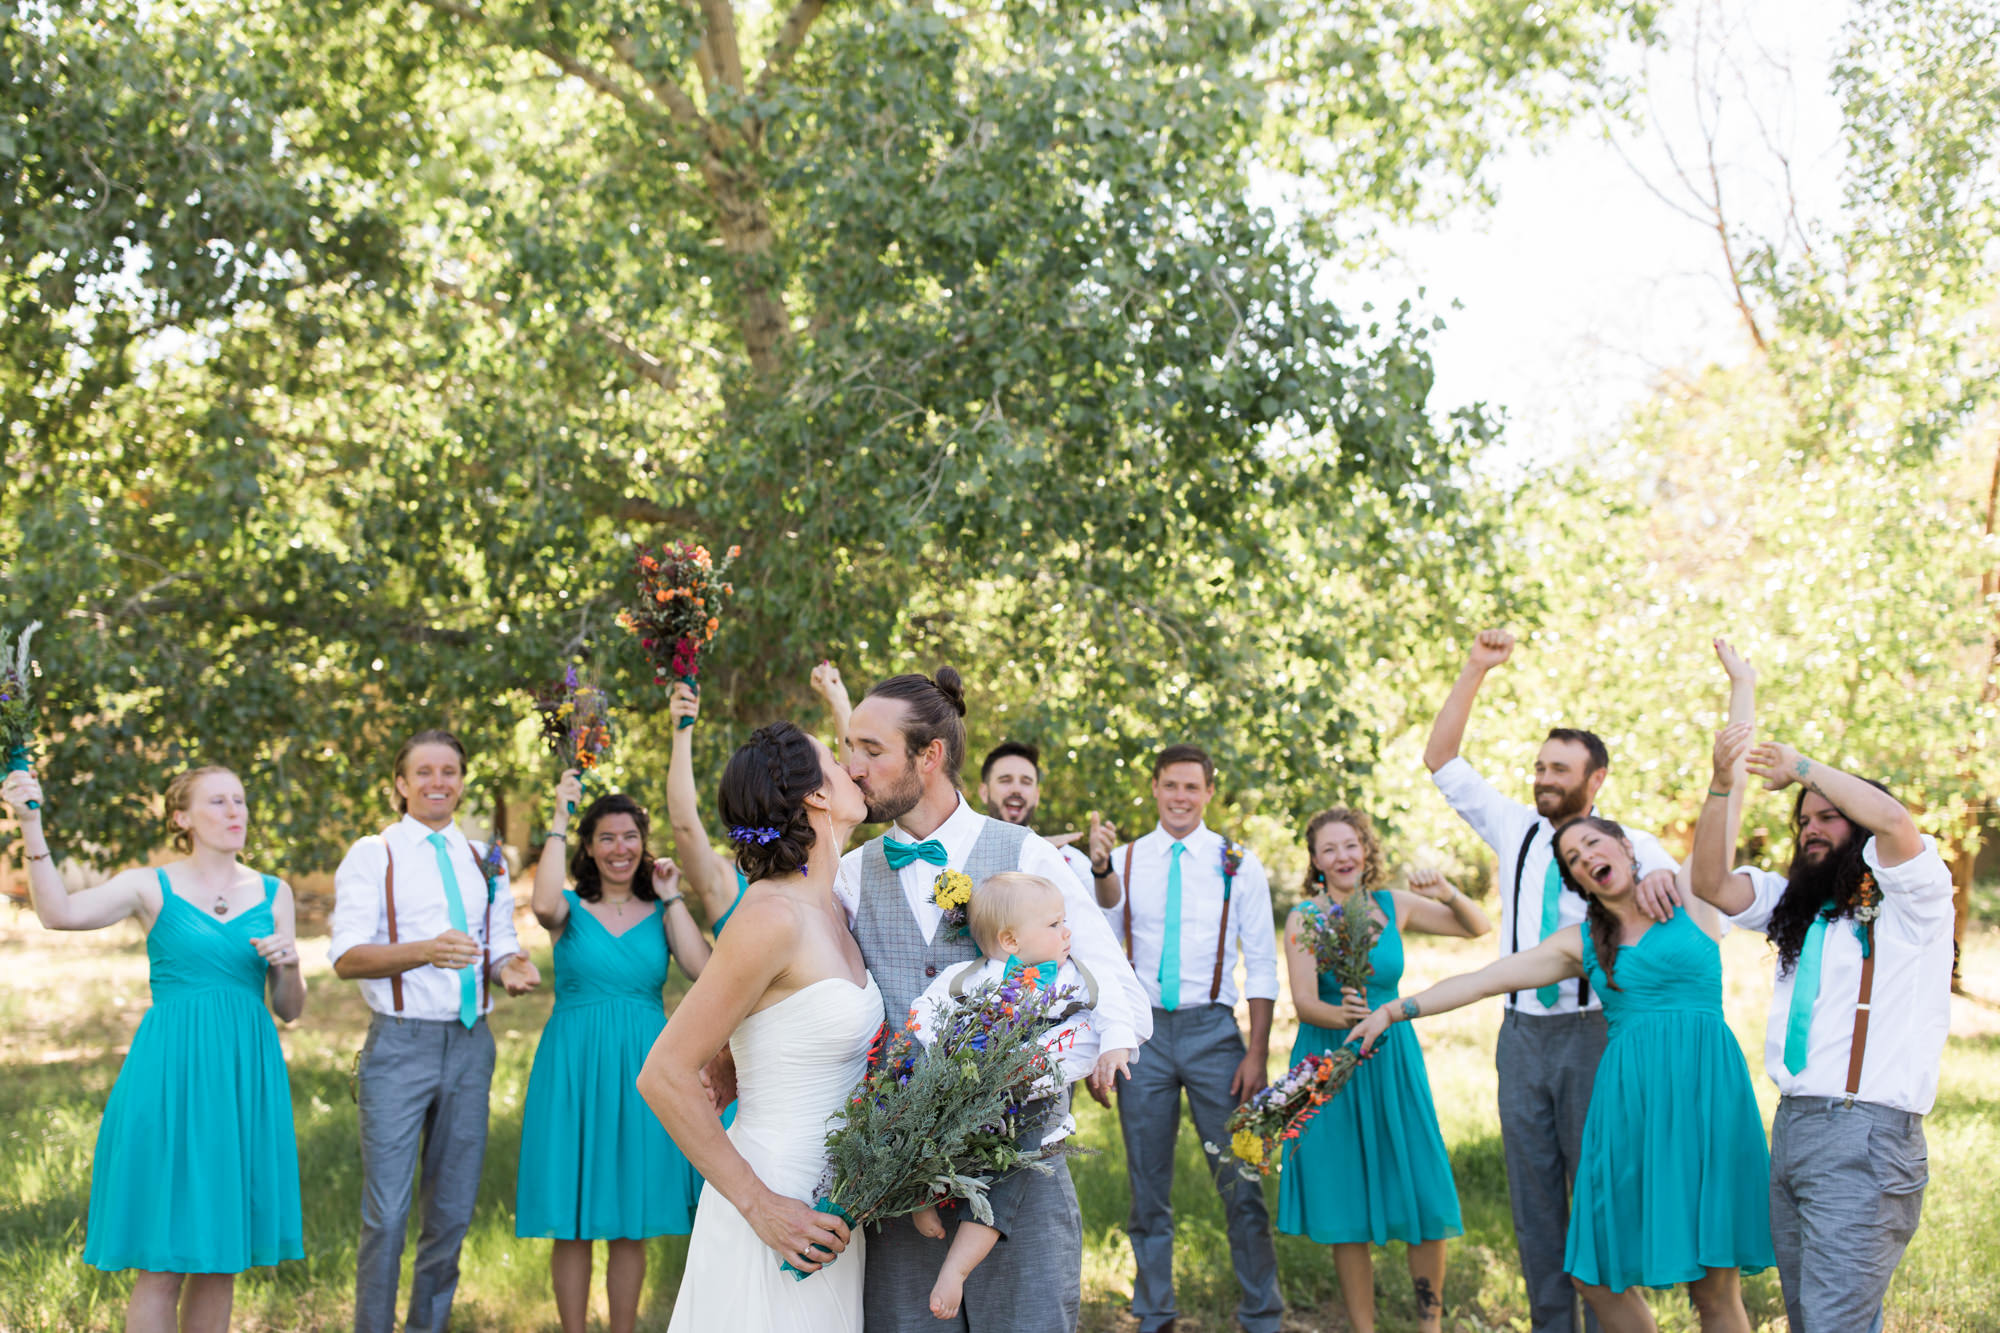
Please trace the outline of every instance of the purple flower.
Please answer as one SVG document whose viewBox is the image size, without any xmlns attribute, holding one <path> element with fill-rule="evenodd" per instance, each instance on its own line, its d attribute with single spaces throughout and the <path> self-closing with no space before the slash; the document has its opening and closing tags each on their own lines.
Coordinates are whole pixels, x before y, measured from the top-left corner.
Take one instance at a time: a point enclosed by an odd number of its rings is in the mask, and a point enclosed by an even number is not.
<svg viewBox="0 0 2000 1333">
<path fill-rule="evenodd" d="M 567 688 L 573 691 L 578 687 L 578 676 L 576 668 L 573 664 L 566 668 L 564 683 Z"/>
</svg>

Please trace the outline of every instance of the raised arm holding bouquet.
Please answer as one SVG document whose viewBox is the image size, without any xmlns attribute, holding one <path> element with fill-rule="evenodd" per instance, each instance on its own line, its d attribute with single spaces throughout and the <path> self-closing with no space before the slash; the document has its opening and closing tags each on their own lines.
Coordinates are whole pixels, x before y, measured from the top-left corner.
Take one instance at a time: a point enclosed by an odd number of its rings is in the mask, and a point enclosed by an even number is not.
<svg viewBox="0 0 2000 1333">
<path fill-rule="evenodd" d="M 34 620 L 21 632 L 11 651 L 7 649 L 5 632 L 0 630 L 0 756 L 4 756 L 5 772 L 27 772 L 31 769 L 34 720 L 32 689 L 33 666 L 29 651 L 33 636 L 42 623 Z M 27 809 L 40 809 L 39 798 L 28 801 Z"/>
<path fill-rule="evenodd" d="M 733 545 L 719 564 L 704 546 L 682 542 L 663 544 L 658 554 L 642 550 L 637 558 L 638 601 L 620 617 L 623 625 L 637 635 L 654 668 L 655 681 L 664 686 L 675 678 L 697 690 L 701 658 L 720 627 L 720 616 L 734 588 L 724 577 L 741 549 Z M 693 725 L 691 716 L 676 718 L 677 730 Z"/>
<path fill-rule="evenodd" d="M 582 681 L 575 666 L 570 665 L 561 679 L 534 695 L 535 706 L 543 725 L 543 737 L 563 771 L 576 771 L 581 784 L 579 797 L 588 795 L 590 779 L 612 741 L 612 727 L 608 694 L 594 681 Z M 577 811 L 576 801 L 566 799 L 566 813 L 574 817 Z"/>
</svg>

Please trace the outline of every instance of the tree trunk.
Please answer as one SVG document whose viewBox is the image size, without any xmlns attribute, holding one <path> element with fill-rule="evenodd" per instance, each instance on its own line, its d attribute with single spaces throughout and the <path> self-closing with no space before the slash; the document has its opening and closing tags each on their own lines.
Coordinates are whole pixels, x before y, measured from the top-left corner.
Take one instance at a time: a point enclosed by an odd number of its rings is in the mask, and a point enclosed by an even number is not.
<svg viewBox="0 0 2000 1333">
<path fill-rule="evenodd" d="M 1971 898 L 1979 844 L 1976 835 L 1970 839 L 1956 842 L 1951 849 L 1949 862 L 1954 888 L 1953 952 L 1951 986 L 1953 993 L 1964 993 L 1960 961 L 1971 908 Z"/>
</svg>

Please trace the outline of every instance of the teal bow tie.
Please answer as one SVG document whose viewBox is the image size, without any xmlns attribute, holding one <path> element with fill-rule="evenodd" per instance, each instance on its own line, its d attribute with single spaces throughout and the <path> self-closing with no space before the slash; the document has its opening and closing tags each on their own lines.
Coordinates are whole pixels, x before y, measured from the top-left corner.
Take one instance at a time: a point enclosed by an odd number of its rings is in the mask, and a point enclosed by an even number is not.
<svg viewBox="0 0 2000 1333">
<path fill-rule="evenodd" d="M 1014 980 L 1017 976 L 1032 975 L 1034 983 L 1045 989 L 1054 985 L 1060 965 L 1054 961 L 1048 961 L 1029 967 L 1022 964 L 1017 956 L 1009 954 L 1003 970 L 1002 984 Z"/>
<path fill-rule="evenodd" d="M 931 839 L 920 842 L 907 842 L 885 838 L 882 844 L 885 856 L 891 869 L 897 872 L 919 859 L 942 868 L 948 864 L 948 856 L 941 842 Z"/>
</svg>

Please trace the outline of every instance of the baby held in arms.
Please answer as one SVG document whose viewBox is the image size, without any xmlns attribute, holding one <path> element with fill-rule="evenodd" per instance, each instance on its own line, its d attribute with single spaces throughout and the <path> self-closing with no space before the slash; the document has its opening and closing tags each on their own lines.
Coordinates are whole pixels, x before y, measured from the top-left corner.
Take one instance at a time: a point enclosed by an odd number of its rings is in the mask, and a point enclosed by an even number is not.
<svg viewBox="0 0 2000 1333">
<path fill-rule="evenodd" d="M 992 875 L 976 888 L 966 909 L 966 926 L 984 957 L 944 969 L 912 1006 L 919 1041 L 928 1043 L 944 1017 L 963 997 L 990 985 L 1045 989 L 1063 997 L 1050 1014 L 1056 1020 L 1041 1037 L 1050 1059 L 1050 1076 L 1037 1085 L 1018 1122 L 1025 1130 L 1019 1149 L 1029 1155 L 1055 1147 L 1075 1132 L 1075 1120 L 1068 1114 L 1067 1084 L 1091 1076 L 1100 1056 L 1101 1037 L 1093 1012 L 1099 991 L 1096 979 L 1072 959 L 1063 893 L 1045 877 L 1016 871 Z M 1008 1230 L 1017 1197 L 1035 1168 L 1025 1166 L 1001 1177 L 988 1189 L 996 1226 L 987 1226 L 967 1218 L 959 1224 L 930 1297 L 930 1311 L 941 1320 L 958 1315 L 966 1280 Z M 935 1206 L 912 1215 L 919 1233 L 940 1240 L 946 1233 Z"/>
</svg>

